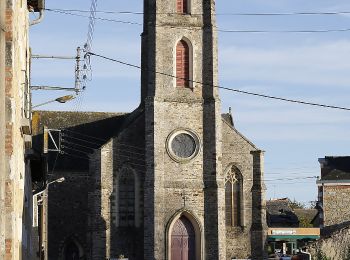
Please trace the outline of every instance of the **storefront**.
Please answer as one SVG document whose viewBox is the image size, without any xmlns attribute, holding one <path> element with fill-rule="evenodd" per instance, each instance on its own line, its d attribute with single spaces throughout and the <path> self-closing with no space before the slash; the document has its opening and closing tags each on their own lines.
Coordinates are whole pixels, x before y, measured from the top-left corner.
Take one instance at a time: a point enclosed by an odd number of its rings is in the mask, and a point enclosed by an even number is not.
<svg viewBox="0 0 350 260">
<path fill-rule="evenodd" d="M 267 238 L 269 247 L 269 254 L 279 253 L 286 255 L 291 255 L 296 254 L 297 251 L 307 245 L 307 244 L 320 238 L 320 228 L 268 228 L 268 234 Z"/>
</svg>

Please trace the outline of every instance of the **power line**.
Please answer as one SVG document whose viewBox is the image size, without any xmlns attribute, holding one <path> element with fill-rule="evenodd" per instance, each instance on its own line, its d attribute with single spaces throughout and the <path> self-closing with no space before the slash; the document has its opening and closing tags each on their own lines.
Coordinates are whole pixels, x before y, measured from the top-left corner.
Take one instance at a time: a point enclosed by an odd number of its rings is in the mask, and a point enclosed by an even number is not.
<svg viewBox="0 0 350 260">
<path fill-rule="evenodd" d="M 79 141 L 95 145 L 98 146 L 94 149 L 96 149 L 102 145 L 104 144 L 102 143 L 98 143 L 89 141 L 79 138 L 71 136 L 64 134 L 62 136 L 64 139 L 65 137 L 68 138 L 74 139 Z"/>
<path fill-rule="evenodd" d="M 89 135 L 81 133 L 81 132 L 74 131 L 66 129 L 62 129 L 62 131 L 65 131 L 70 132 L 74 134 L 76 134 L 87 137 L 98 140 L 103 142 L 107 142 L 108 140 L 109 139 L 104 139 Z"/>
<path fill-rule="evenodd" d="M 109 141 L 100 138 L 94 137 L 90 135 L 82 134 L 78 132 L 64 129 L 61 130 L 64 131 L 68 131 L 76 135 L 84 136 L 84 137 L 79 138 L 65 134 L 62 136 L 78 140 L 79 141 L 88 143 L 93 144 L 99 146 L 103 145 L 105 143 Z M 139 154 L 143 153 L 145 149 L 141 147 L 130 145 L 126 143 L 121 142 L 117 142 L 117 146 L 120 146 L 130 148 L 137 150 L 139 150 Z M 94 141 L 89 141 L 85 139 L 81 139 L 81 138 L 85 138 L 87 137 L 102 141 L 104 143 L 97 143 Z M 92 147 L 90 148 L 97 149 L 98 149 L 98 147 Z M 124 149 L 126 148 L 121 148 Z"/>
<path fill-rule="evenodd" d="M 146 71 L 153 72 L 157 74 L 177 79 L 181 79 L 184 80 L 204 86 L 217 88 L 242 94 L 260 97 L 270 99 L 282 101 L 292 103 L 312 106 L 342 110 L 350 111 L 350 108 L 330 105 L 318 103 L 316 103 L 300 100 L 296 100 L 292 99 L 269 95 L 246 91 L 241 90 L 232 88 L 224 87 L 216 85 L 213 85 L 189 79 L 178 77 L 171 74 L 166 73 L 153 70 L 149 70 L 145 69 Z M 119 60 L 111 58 L 101 55 L 95 53 L 89 52 L 88 54 L 121 64 L 127 66 L 139 69 L 141 70 L 141 66 L 136 65 Z"/>
<path fill-rule="evenodd" d="M 350 31 L 350 28 L 333 29 L 305 30 L 247 30 L 225 29 L 220 29 L 217 27 L 215 27 L 218 32 L 227 33 L 325 33 L 342 32 L 346 32 Z M 94 19 L 110 22 L 120 23 L 125 24 L 142 26 L 142 23 L 128 21 L 111 19 L 108 18 L 94 17 Z M 68 12 L 64 11 L 55 11 L 51 9 L 47 10 L 50 11 L 62 14 L 81 17 L 90 18 L 90 16 L 82 15 Z M 202 30 L 202 28 L 197 28 L 181 27 L 181 29 L 192 30 Z M 162 26 L 161 27 L 165 27 L 172 28 L 180 28 L 180 27 L 172 25 L 165 25 L 167 26 Z M 157 25 L 154 26 L 159 27 L 161 26 Z"/>
<path fill-rule="evenodd" d="M 111 22 L 126 24 L 134 25 L 138 25 L 142 26 L 142 24 L 140 23 L 127 21 L 111 19 L 108 18 L 94 17 L 94 19 L 99 20 Z M 46 9 L 47 11 L 51 11 L 57 13 L 69 15 L 74 16 L 81 17 L 90 18 L 90 16 L 77 14 L 72 13 L 65 11 L 61 11 L 50 9 Z"/>
<path fill-rule="evenodd" d="M 308 15 L 306 16 L 315 15 L 339 15 L 350 14 L 350 11 L 336 11 L 332 12 L 330 11 L 328 12 L 279 12 L 253 13 L 255 12 L 249 13 L 243 13 L 245 12 L 237 13 L 239 12 L 233 13 L 235 12 L 229 13 L 216 13 L 217 16 L 293 16 Z M 143 15 L 144 13 L 143 12 L 131 11 L 110 11 L 96 10 L 96 13 L 113 14 L 124 14 L 139 15 Z M 44 10 L 51 11 L 56 11 L 75 12 L 86 13 L 90 12 L 89 10 L 73 9 L 51 9 L 48 8 Z M 162 13 L 158 12 L 154 14 L 178 14 L 176 13 Z M 201 13 L 191 13 L 191 15 L 204 15 Z"/>
<path fill-rule="evenodd" d="M 291 184 L 289 185 L 296 184 L 300 184 L 298 185 L 302 184 L 311 185 L 315 185 L 315 183 L 313 182 L 305 182 L 308 180 L 306 180 L 302 182 L 298 181 L 300 182 L 296 181 L 298 182 L 282 182 L 270 183 L 266 183 L 266 185 L 285 185 L 289 184 L 287 185 Z M 310 179 L 309 181 L 311 181 Z"/>
<path fill-rule="evenodd" d="M 315 174 L 315 172 L 265 172 L 266 175 L 293 175 L 308 174 Z"/>
<path fill-rule="evenodd" d="M 87 155 L 91 155 L 94 153 L 89 153 L 85 151 L 79 149 L 75 149 L 67 146 L 68 145 L 63 145 L 61 146 L 63 150 L 66 149 L 81 153 Z M 131 156 L 125 155 L 120 153 L 116 155 L 116 157 L 120 157 L 134 160 L 141 162 L 142 162 L 146 161 L 142 158 L 138 157 L 138 158 Z"/>
<path fill-rule="evenodd" d="M 62 139 L 62 143 L 69 144 L 67 145 L 79 146 L 79 147 L 91 150 L 95 150 L 96 148 L 89 147 L 84 145 L 79 144 L 67 141 L 64 139 Z"/>
<path fill-rule="evenodd" d="M 81 153 L 85 155 L 92 155 L 92 153 L 85 152 L 81 150 L 75 149 L 64 145 L 60 146 L 63 148 L 61 149 L 66 149 Z"/>
<path fill-rule="evenodd" d="M 303 180 L 312 179 L 316 179 L 319 177 L 315 176 L 311 176 L 307 177 L 303 177 L 297 178 L 298 177 L 290 178 L 285 178 L 269 179 L 268 179 L 263 180 L 267 182 L 270 181 L 278 181 L 283 180 L 281 181 L 288 180 Z"/>
<path fill-rule="evenodd" d="M 87 160 L 89 161 L 89 158 L 75 155 L 65 152 L 67 151 L 62 151 L 61 154 L 69 157 L 77 158 Z"/>
<path fill-rule="evenodd" d="M 346 32 L 350 31 L 350 28 L 345 28 L 341 29 L 330 29 L 310 30 L 232 30 L 218 29 L 217 31 L 225 33 L 321 33 L 340 32 Z"/>
</svg>

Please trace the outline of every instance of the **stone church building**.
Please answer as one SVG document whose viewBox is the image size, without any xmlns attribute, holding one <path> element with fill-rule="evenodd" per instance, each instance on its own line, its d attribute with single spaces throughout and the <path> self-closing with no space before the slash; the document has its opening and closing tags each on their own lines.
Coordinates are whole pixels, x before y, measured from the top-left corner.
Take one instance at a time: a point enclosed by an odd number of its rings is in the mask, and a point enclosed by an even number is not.
<svg viewBox="0 0 350 260">
<path fill-rule="evenodd" d="M 33 114 L 34 143 L 39 150 L 42 145 L 42 126 L 60 130 L 61 153 L 48 152 L 49 180 L 65 176 L 65 182 L 51 184 L 48 188 L 48 259 L 57 260 L 84 259 L 115 259 L 122 255 L 131 260 L 220 260 L 238 258 L 264 259 L 266 223 L 263 176 L 263 152 L 235 129 L 231 114 L 221 114 L 220 101 L 218 90 L 218 71 L 217 42 L 214 0 L 144 0 L 144 29 L 142 35 L 141 101 L 139 107 L 130 113 L 65 112 L 37 111 Z"/>
</svg>

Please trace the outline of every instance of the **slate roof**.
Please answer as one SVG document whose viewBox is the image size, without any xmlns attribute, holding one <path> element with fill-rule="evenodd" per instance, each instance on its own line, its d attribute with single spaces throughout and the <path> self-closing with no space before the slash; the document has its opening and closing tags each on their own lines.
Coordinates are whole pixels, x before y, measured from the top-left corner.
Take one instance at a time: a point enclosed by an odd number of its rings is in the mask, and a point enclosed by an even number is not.
<svg viewBox="0 0 350 260">
<path fill-rule="evenodd" d="M 290 205 L 290 200 L 287 198 L 282 198 L 284 199 L 269 200 L 266 202 L 267 210 L 267 222 L 269 227 L 301 227 L 301 225 L 312 225 L 312 222 L 318 213 L 317 209 L 293 209 Z"/>
<path fill-rule="evenodd" d="M 115 136 L 143 112 L 141 109 L 137 109 L 131 113 L 84 112 L 62 111 L 33 111 L 32 123 L 33 139 L 33 148 L 37 151 L 41 153 L 43 146 L 43 126 L 53 129 L 62 129 L 63 138 L 63 154 L 58 154 L 55 152 L 48 152 L 49 173 L 54 167 L 56 171 L 67 171 L 86 172 L 89 168 L 88 156 L 93 152 L 93 149 L 97 149 L 104 145 L 109 139 Z M 257 149 L 253 144 L 235 129 L 231 113 L 222 114 L 222 120 L 254 147 Z M 58 159 L 56 161 L 56 155 Z"/>
<path fill-rule="evenodd" d="M 289 204 L 289 199 L 285 198 L 283 199 L 269 200 L 266 202 L 267 212 L 267 223 L 269 227 L 298 227 L 299 225 L 299 220 L 297 216 L 293 211 Z"/>
<path fill-rule="evenodd" d="M 32 120 L 33 142 L 33 148 L 41 153 L 43 146 L 43 125 L 51 129 L 62 129 L 64 143 L 62 142 L 64 154 L 59 154 L 56 152 L 48 152 L 48 166 L 49 174 L 54 167 L 56 171 L 64 170 L 65 171 L 69 170 L 73 172 L 87 172 L 89 163 L 88 156 L 92 153 L 93 149 L 97 149 L 103 145 L 119 131 L 129 114 L 125 113 L 82 112 L 52 111 L 34 111 Z M 56 139 L 55 133 L 52 133 Z"/>
<path fill-rule="evenodd" d="M 324 180 L 350 180 L 350 156 L 327 156 L 323 159 L 320 159 L 321 165 L 322 165 L 321 172 L 321 179 Z"/>
<path fill-rule="evenodd" d="M 310 219 L 310 221 L 317 215 L 318 211 L 317 209 L 294 209 L 295 214 L 300 218 Z"/>
<path fill-rule="evenodd" d="M 223 113 L 222 115 L 222 119 L 226 122 L 231 126 L 234 127 L 234 124 L 232 116 L 230 113 Z"/>
</svg>

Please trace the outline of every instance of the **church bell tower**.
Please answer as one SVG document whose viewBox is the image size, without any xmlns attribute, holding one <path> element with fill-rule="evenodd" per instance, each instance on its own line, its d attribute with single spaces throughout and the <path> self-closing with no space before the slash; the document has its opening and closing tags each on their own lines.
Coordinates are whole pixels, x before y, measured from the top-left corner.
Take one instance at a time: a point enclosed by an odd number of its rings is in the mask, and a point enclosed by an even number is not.
<svg viewBox="0 0 350 260">
<path fill-rule="evenodd" d="M 224 179 L 221 167 L 221 124 L 220 101 L 217 87 L 217 42 L 214 0 L 144 0 L 144 29 L 142 35 L 142 76 L 141 103 L 145 110 L 145 130 L 146 168 L 144 188 L 144 259 L 171 260 L 192 259 L 222 260 L 226 259 L 225 242 Z"/>
</svg>

